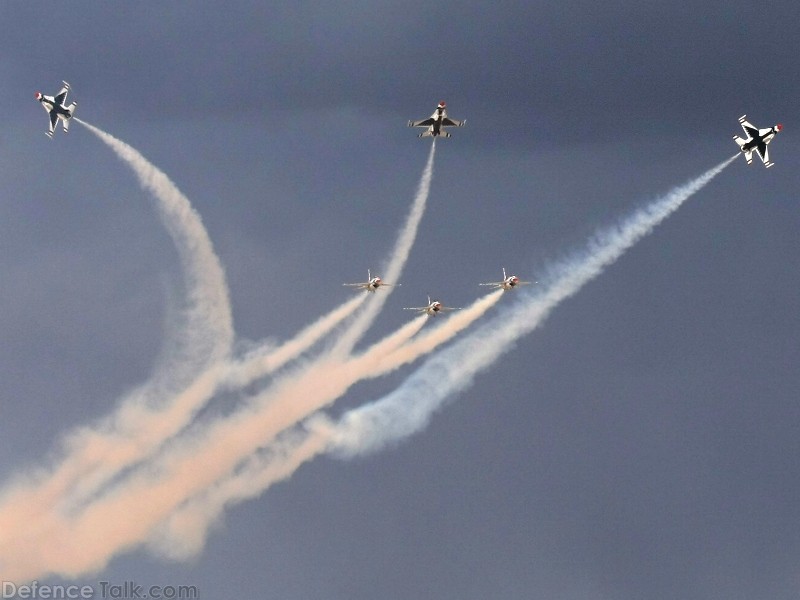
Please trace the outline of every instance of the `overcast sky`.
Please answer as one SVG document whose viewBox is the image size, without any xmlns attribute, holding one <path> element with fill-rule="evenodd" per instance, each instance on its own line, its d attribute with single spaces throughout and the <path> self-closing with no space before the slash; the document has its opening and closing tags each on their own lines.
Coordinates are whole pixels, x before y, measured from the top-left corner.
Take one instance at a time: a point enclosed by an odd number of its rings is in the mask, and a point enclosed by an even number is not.
<svg viewBox="0 0 800 600">
<path fill-rule="evenodd" d="M 148 379 L 160 355 L 181 284 L 179 259 L 149 197 L 111 151 L 77 123 L 47 139 L 47 117 L 33 97 L 36 90 L 51 95 L 67 79 L 79 117 L 134 146 L 174 181 L 201 215 L 227 276 L 238 343 L 289 336 L 354 293 L 342 286 L 382 267 L 414 196 L 431 144 L 404 125 L 427 116 L 443 98 L 452 117 L 468 123 L 437 143 L 429 204 L 401 283 L 365 339 L 375 341 L 409 321 L 401 307 L 420 305 L 430 293 L 455 306 L 466 306 L 482 292 L 476 283 L 497 280 L 503 267 L 529 280 L 608 224 L 733 156 L 742 113 L 758 127 L 786 126 L 770 146 L 773 169 L 739 159 L 613 266 L 556 309 L 550 318 L 435 415 L 428 429 L 379 453 L 351 461 L 321 457 L 255 499 L 229 508 L 198 558 L 173 562 L 140 548 L 119 554 L 103 572 L 84 575 L 77 582 L 137 580 L 146 584 L 196 584 L 203 598 L 359 600 L 415 598 L 458 599 L 796 599 L 800 591 L 800 316 L 800 212 L 795 191 L 800 184 L 797 2 L 692 1 L 688 2 L 433 2 L 341 2 L 1 3 L 0 72 L 4 126 L 0 138 L 0 482 L 57 458 L 63 436 L 110 413 L 125 393 Z M 333 407 L 333 415 L 391 392 L 416 366 L 354 389 Z"/>
</svg>

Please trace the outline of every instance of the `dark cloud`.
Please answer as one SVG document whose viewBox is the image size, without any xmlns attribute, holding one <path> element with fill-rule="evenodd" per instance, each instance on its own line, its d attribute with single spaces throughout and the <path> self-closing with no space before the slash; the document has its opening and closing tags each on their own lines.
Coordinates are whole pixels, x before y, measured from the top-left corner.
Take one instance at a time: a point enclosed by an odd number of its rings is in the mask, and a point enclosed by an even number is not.
<svg viewBox="0 0 800 600">
<path fill-rule="evenodd" d="M 663 4 L 616 2 L 437 4 L 427 2 L 253 3 L 66 3 L 46 7 L 14 2 L 1 4 L 0 73 L 4 81 L 4 130 L 0 138 L 2 318 L 0 472 L 7 474 L 54 451 L 53 437 L 105 414 L 123 392 L 144 379 L 159 354 L 171 292 L 179 294 L 177 259 L 148 199 L 126 168 L 80 126 L 50 141 L 33 91 L 52 92 L 67 78 L 82 117 L 129 142 L 171 176 L 198 209 L 228 273 L 237 332 L 245 339 L 285 338 L 347 297 L 340 284 L 379 266 L 412 198 L 429 144 L 404 127 L 406 119 L 428 116 L 440 98 L 468 125 L 438 143 L 430 203 L 403 281 L 368 338 L 373 340 L 405 322 L 403 310 L 431 292 L 460 307 L 505 266 L 527 279 L 584 241 L 594 230 L 732 156 L 740 113 L 762 127 L 781 120 L 787 126 L 771 147 L 774 169 L 736 162 L 677 213 L 573 298 L 434 419 L 429 430 L 379 455 L 349 463 L 319 459 L 257 500 L 231 509 L 196 563 L 178 566 L 135 553 L 118 558 L 103 576 L 198 584 L 204 597 L 359 598 L 794 598 L 797 591 L 797 435 L 798 245 L 796 107 L 797 8 L 794 3 L 696 2 Z M 390 391 L 407 371 L 367 389 L 358 386 L 343 404 L 351 407 Z"/>
</svg>

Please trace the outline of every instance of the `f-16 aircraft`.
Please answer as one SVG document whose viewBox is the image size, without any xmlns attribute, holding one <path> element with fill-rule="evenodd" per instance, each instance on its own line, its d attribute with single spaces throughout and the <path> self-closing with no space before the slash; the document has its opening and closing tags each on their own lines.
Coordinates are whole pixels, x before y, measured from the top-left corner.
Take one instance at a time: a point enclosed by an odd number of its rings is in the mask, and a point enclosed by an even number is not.
<svg viewBox="0 0 800 600">
<path fill-rule="evenodd" d="M 69 122 L 77 105 L 76 101 L 66 107 L 66 98 L 71 86 L 65 81 L 63 81 L 63 86 L 56 96 L 48 96 L 44 95 L 40 92 L 36 92 L 35 97 L 49 114 L 50 121 L 49 130 L 46 134 L 51 139 L 59 120 L 61 120 L 64 132 L 67 133 L 69 128 Z"/>
<path fill-rule="evenodd" d="M 426 131 L 418 135 L 418 137 L 437 137 L 435 136 L 451 137 L 450 133 L 444 130 L 444 127 L 461 127 L 465 125 L 466 120 L 459 121 L 451 119 L 447 116 L 446 103 L 442 100 L 438 105 L 435 112 L 429 118 L 417 121 L 408 121 L 408 127 L 427 127 Z"/>
<path fill-rule="evenodd" d="M 513 275 L 507 276 L 505 268 L 503 268 L 503 280 L 498 282 L 480 283 L 481 286 L 490 286 L 494 289 L 510 290 L 520 285 L 525 285 L 533 283 L 537 283 L 536 281 L 532 282 L 520 280 L 517 276 Z"/>
<path fill-rule="evenodd" d="M 767 146 L 778 132 L 783 128 L 781 124 L 777 124 L 773 127 L 761 129 L 756 128 L 746 120 L 746 115 L 743 115 L 738 119 L 745 133 L 748 137 L 744 139 L 734 134 L 733 138 L 745 156 L 747 164 L 751 164 L 753 151 L 756 151 L 767 169 L 775 164 L 770 161 Z"/>
<path fill-rule="evenodd" d="M 432 301 L 430 296 L 428 296 L 428 305 L 423 307 L 414 307 L 404 308 L 404 310 L 412 310 L 420 313 L 424 313 L 430 316 L 435 316 L 441 312 L 456 310 L 461 310 L 461 308 L 448 307 L 443 305 L 439 300 Z"/>
<path fill-rule="evenodd" d="M 394 286 L 399 286 L 402 284 L 390 284 L 386 283 L 378 276 L 372 277 L 369 268 L 368 271 L 368 277 L 366 282 L 354 283 L 346 283 L 342 286 L 358 288 L 373 293 L 380 287 L 385 286 L 391 287 Z"/>
</svg>

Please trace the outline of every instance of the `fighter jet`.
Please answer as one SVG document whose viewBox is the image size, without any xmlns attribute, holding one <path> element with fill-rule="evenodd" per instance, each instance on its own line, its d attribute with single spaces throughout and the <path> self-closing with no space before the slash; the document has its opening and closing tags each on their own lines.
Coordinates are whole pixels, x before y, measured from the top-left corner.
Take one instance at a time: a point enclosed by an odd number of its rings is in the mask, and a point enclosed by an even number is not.
<svg viewBox="0 0 800 600">
<path fill-rule="evenodd" d="M 456 310 L 461 310 L 461 308 L 448 307 L 443 305 L 439 300 L 432 301 L 430 296 L 428 296 L 428 305 L 423 307 L 412 307 L 404 308 L 404 310 L 412 310 L 420 313 L 424 313 L 430 316 L 435 316 L 441 312 Z"/>
<path fill-rule="evenodd" d="M 346 283 L 342 285 L 348 287 L 353 287 L 373 293 L 380 287 L 385 286 L 399 286 L 402 284 L 390 284 L 386 283 L 378 276 L 372 277 L 369 268 L 368 270 L 368 277 L 366 282 L 354 283 Z"/>
<path fill-rule="evenodd" d="M 40 92 L 36 92 L 35 97 L 49 114 L 50 121 L 49 130 L 46 134 L 51 140 L 59 119 L 61 120 L 64 132 L 68 133 L 69 123 L 77 104 L 75 101 L 67 107 L 65 103 L 68 91 L 70 90 L 69 84 L 63 80 L 63 86 L 56 96 L 48 96 L 44 95 Z"/>
<path fill-rule="evenodd" d="M 748 166 L 752 161 L 752 154 L 755 149 L 767 169 L 773 165 L 769 158 L 767 144 L 769 144 L 777 133 L 783 129 L 782 124 L 777 124 L 773 127 L 763 129 L 759 129 L 755 127 L 746 120 L 746 115 L 743 115 L 738 119 L 745 133 L 748 137 L 744 139 L 734 134 L 733 138 L 745 156 Z"/>
<path fill-rule="evenodd" d="M 517 276 L 513 275 L 507 276 L 505 268 L 503 268 L 503 280 L 498 282 L 480 283 L 481 286 L 490 286 L 494 289 L 502 289 L 508 291 L 520 285 L 525 285 L 538 282 L 521 281 Z"/>
<path fill-rule="evenodd" d="M 417 121 L 408 121 L 408 127 L 423 127 L 427 128 L 424 132 L 418 135 L 418 137 L 437 137 L 435 136 L 451 137 L 451 134 L 444 130 L 444 127 L 461 127 L 465 125 L 466 120 L 459 121 L 451 119 L 447 116 L 446 103 L 442 100 L 438 105 L 435 112 L 429 118 Z"/>
</svg>

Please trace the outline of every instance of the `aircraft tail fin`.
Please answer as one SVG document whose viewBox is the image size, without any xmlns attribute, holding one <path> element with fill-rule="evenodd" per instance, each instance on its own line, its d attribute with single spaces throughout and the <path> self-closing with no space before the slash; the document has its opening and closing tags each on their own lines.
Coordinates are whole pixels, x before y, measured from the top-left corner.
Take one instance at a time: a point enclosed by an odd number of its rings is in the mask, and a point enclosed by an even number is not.
<svg viewBox="0 0 800 600">
<path fill-rule="evenodd" d="M 736 142 L 740 149 L 741 149 L 746 142 L 747 141 L 738 136 L 733 136 L 733 140 Z"/>
<path fill-rule="evenodd" d="M 70 113 L 70 117 L 73 113 L 77 106 L 77 102 L 73 102 L 65 109 Z"/>
</svg>

